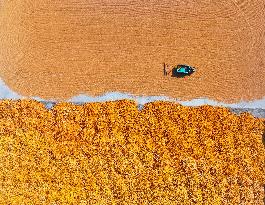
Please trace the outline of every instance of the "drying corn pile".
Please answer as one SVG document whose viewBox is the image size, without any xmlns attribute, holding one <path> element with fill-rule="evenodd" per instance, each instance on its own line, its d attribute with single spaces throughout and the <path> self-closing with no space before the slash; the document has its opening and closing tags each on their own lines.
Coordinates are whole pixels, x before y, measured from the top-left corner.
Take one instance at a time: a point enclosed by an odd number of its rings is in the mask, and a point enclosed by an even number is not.
<svg viewBox="0 0 265 205">
<path fill-rule="evenodd" d="M 0 102 L 0 204 L 149 204 L 258 204 L 263 205 L 265 176 L 265 149 L 261 139 L 264 128 L 264 120 L 255 118 L 248 113 L 244 113 L 239 116 L 231 113 L 228 109 L 209 106 L 191 107 L 185 107 L 175 103 L 160 101 L 146 104 L 143 110 L 139 111 L 135 102 L 128 100 L 100 103 L 89 103 L 82 105 L 75 105 L 68 103 L 60 103 L 50 110 L 46 109 L 43 104 L 36 101 L 26 100 L 13 101 L 5 100 Z"/>
</svg>

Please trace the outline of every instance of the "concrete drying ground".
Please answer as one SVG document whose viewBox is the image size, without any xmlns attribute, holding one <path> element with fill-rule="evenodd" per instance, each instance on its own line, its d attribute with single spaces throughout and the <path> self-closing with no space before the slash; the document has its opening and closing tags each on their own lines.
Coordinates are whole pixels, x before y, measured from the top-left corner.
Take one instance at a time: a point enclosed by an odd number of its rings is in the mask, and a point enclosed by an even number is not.
<svg viewBox="0 0 265 205">
<path fill-rule="evenodd" d="M 164 0 L 148 2 L 118 0 L 100 1 L 94 0 L 90 1 L 78 0 L 59 1 L 39 0 L 17 0 L 15 1 L 0 1 L 0 75 L 12 90 L 25 96 L 39 96 L 46 99 L 53 98 L 67 99 L 81 93 L 96 96 L 106 92 L 115 91 L 130 93 L 137 95 L 162 95 L 187 100 L 204 97 L 228 103 L 235 103 L 240 100 L 250 100 L 261 99 L 265 92 L 265 43 L 264 39 L 265 23 L 265 2 L 261 0 L 227 0 L 211 1 L 207 0 L 197 1 L 176 1 Z M 185 63 L 197 67 L 197 72 L 188 78 L 180 79 L 163 76 L 163 62 L 173 65 Z"/>
</svg>

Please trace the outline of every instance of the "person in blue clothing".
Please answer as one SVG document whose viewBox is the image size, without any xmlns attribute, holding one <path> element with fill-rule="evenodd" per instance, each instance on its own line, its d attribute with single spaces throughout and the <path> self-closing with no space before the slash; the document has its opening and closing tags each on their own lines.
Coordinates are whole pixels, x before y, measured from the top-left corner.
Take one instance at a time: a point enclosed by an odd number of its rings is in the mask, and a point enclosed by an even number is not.
<svg viewBox="0 0 265 205">
<path fill-rule="evenodd" d="M 187 65 L 178 65 L 172 68 L 167 64 L 164 63 L 164 75 L 166 76 L 170 74 L 172 71 L 172 77 L 183 77 L 189 75 L 190 75 L 195 72 L 195 68 Z"/>
</svg>

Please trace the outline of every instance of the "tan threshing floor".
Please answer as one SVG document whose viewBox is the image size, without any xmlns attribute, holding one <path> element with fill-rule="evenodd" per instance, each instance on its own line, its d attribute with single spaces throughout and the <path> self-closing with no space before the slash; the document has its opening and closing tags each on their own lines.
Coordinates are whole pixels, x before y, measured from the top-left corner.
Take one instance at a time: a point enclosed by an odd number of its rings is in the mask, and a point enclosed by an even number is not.
<svg viewBox="0 0 265 205">
<path fill-rule="evenodd" d="M 135 1 L 115 0 L 101 1 L 69 0 L 65 1 L 33 0 L 17 0 L 15 1 L 0 1 L 0 77 L 15 91 L 23 95 L 39 96 L 45 98 L 69 98 L 82 92 L 94 96 L 110 91 L 119 91 L 139 95 L 164 95 L 185 100 L 200 97 L 206 97 L 225 102 L 236 102 L 241 99 L 246 100 L 259 99 L 263 97 L 265 92 L 265 42 L 264 38 L 265 24 L 265 0 L 225 0 L 211 1 L 207 0 L 195 1 L 172 1 L 168 0 L 150 1 Z M 185 63 L 197 67 L 198 71 L 189 78 L 179 79 L 163 76 L 163 61 L 172 65 Z"/>
</svg>

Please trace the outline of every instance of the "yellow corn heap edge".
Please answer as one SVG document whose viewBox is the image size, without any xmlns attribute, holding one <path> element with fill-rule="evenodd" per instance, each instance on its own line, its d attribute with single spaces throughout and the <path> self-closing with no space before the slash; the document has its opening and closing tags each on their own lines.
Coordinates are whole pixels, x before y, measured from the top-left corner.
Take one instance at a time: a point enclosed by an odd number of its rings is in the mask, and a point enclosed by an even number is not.
<svg viewBox="0 0 265 205">
<path fill-rule="evenodd" d="M 32 100 L 1 100 L 0 105 L 0 204 L 151 204 L 262 204 L 264 196 L 265 170 L 265 150 L 262 137 L 265 128 L 263 119 L 258 119 L 247 113 L 243 113 L 239 116 L 232 113 L 226 108 L 209 106 L 191 107 L 186 107 L 176 103 L 158 101 L 146 104 L 140 112 L 135 102 L 130 100 L 121 100 L 112 102 L 96 103 L 87 103 L 83 105 L 76 105 L 69 103 L 59 103 L 49 111 L 42 103 Z"/>
</svg>

